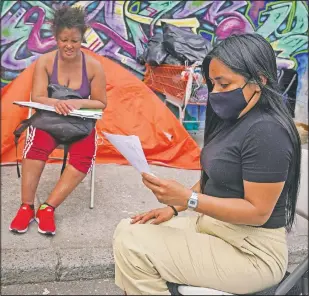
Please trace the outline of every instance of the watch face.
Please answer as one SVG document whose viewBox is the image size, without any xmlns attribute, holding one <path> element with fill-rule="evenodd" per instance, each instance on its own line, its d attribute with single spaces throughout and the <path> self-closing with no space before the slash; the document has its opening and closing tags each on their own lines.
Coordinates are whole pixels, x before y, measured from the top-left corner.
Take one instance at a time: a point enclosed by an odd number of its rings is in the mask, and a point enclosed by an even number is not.
<svg viewBox="0 0 309 297">
<path fill-rule="evenodd" d="M 195 208 L 197 205 L 197 201 L 195 200 L 189 200 L 189 207 Z"/>
<path fill-rule="evenodd" d="M 198 202 L 198 197 L 197 193 L 193 192 L 191 196 L 188 201 L 188 209 L 191 210 L 195 210 L 193 209 L 197 208 Z"/>
</svg>

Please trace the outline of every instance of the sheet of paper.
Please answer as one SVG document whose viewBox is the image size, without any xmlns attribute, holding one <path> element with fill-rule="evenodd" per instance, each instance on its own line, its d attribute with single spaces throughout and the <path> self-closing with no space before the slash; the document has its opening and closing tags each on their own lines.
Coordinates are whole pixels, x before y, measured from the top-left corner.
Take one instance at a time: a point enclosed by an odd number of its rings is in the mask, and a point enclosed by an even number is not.
<svg viewBox="0 0 309 297">
<path fill-rule="evenodd" d="M 151 174 L 151 172 L 144 153 L 141 144 L 139 137 L 134 135 L 128 136 L 111 134 L 103 132 L 105 136 L 114 147 L 124 156 L 133 167 L 141 173 L 143 172 Z"/>
<path fill-rule="evenodd" d="M 75 110 L 71 112 L 70 113 L 71 116 L 81 117 L 88 118 L 97 119 L 101 119 L 102 117 L 102 113 L 103 113 L 101 109 L 78 109 L 80 110 Z M 31 108 L 43 110 L 55 112 L 55 110 L 53 106 L 51 106 L 35 102 L 21 101 L 13 101 L 14 104 L 26 107 L 31 107 Z"/>
</svg>

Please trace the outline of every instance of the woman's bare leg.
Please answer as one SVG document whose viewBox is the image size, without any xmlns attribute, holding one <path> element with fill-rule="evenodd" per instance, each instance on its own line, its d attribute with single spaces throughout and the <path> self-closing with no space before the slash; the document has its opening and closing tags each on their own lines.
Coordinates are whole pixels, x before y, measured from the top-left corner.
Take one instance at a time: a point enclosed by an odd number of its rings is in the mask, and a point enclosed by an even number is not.
<svg viewBox="0 0 309 297">
<path fill-rule="evenodd" d="M 67 197 L 77 186 L 81 181 L 85 178 L 86 174 L 78 170 L 72 166 L 73 165 L 68 164 L 65 169 L 58 182 L 46 201 L 46 203 L 47 203 L 55 208 L 61 204 Z"/>
<path fill-rule="evenodd" d="M 22 162 L 22 172 L 21 193 L 21 197 L 22 203 L 32 205 L 34 204 L 35 195 L 39 182 L 42 173 L 45 166 L 45 161 L 28 159 L 23 159 Z"/>
</svg>

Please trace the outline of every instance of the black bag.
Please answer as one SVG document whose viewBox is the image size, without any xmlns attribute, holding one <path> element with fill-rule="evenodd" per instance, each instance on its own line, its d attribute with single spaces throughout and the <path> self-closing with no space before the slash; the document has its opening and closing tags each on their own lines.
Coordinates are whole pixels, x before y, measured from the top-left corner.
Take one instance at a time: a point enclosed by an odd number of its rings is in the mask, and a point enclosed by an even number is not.
<svg viewBox="0 0 309 297">
<path fill-rule="evenodd" d="M 163 42 L 165 50 L 169 53 L 174 57 L 183 62 L 188 61 L 190 65 L 197 61 L 203 61 L 206 56 L 212 47 L 211 42 L 204 38 L 202 36 L 170 24 L 164 23 L 163 28 Z"/>
<path fill-rule="evenodd" d="M 170 54 L 168 54 L 163 64 L 172 65 L 183 65 L 184 63 L 175 57 L 174 57 Z"/>
<path fill-rule="evenodd" d="M 142 55 L 137 59 L 139 63 L 143 65 L 146 63 L 152 66 L 158 66 L 162 64 L 168 55 L 168 53 L 165 49 L 163 43 L 163 33 L 161 32 L 157 32 L 150 38 L 148 42 L 147 47 Z"/>
<path fill-rule="evenodd" d="M 148 49 L 149 47 L 147 58 L 146 60 L 149 65 L 154 66 L 158 66 L 162 64 L 166 58 L 168 54 L 168 53 L 165 49 L 163 43 L 163 35 L 161 32 L 157 32 L 154 36 L 151 37 L 148 44 Z"/>
<path fill-rule="evenodd" d="M 65 167 L 68 149 L 68 145 L 90 135 L 96 124 L 96 120 L 71 116 L 66 116 L 60 115 L 54 112 L 41 110 L 36 110 L 35 114 L 28 119 L 22 121 L 13 133 L 15 135 L 16 155 L 17 157 L 17 148 L 18 140 L 21 135 L 30 125 L 46 132 L 53 136 L 59 144 L 64 144 L 64 155 L 63 164 L 61 172 L 62 173 Z M 61 100 L 74 99 L 83 99 L 77 92 L 67 87 L 54 84 L 50 84 L 48 87 L 48 97 Z M 19 178 L 20 174 L 17 159 L 17 172 Z"/>
</svg>

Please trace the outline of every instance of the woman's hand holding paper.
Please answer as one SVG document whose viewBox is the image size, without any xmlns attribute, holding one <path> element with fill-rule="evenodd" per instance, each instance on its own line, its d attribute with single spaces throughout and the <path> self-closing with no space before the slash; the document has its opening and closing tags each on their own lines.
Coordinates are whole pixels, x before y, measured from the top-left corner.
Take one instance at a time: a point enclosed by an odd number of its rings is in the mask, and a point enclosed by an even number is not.
<svg viewBox="0 0 309 297">
<path fill-rule="evenodd" d="M 146 187 L 150 189 L 161 203 L 168 205 L 181 206 L 187 206 L 188 199 L 189 199 L 193 191 L 185 187 L 176 181 L 172 180 L 162 179 L 146 173 L 142 173 L 143 181 Z"/>
</svg>

